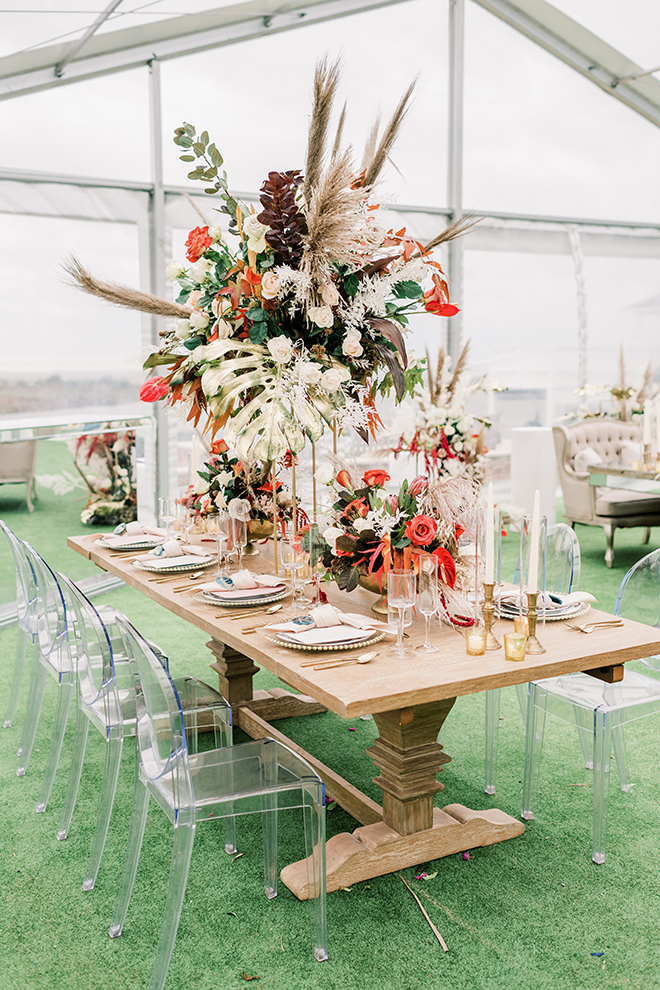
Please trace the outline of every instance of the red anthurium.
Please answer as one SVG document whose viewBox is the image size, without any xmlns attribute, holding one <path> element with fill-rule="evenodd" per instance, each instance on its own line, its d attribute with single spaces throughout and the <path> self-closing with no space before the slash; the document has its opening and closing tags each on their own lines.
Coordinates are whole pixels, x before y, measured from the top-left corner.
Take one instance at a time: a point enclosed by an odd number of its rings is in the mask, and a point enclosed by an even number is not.
<svg viewBox="0 0 660 990">
<path fill-rule="evenodd" d="M 161 377 L 151 377 L 141 386 L 139 394 L 141 401 L 148 402 L 155 402 L 166 396 L 169 390 L 169 386 L 165 378 Z"/>
<path fill-rule="evenodd" d="M 428 290 L 424 293 L 425 307 L 427 311 L 441 316 L 448 317 L 452 316 L 459 312 L 459 308 L 449 303 L 448 288 L 447 282 L 437 274 L 433 274 L 432 278 L 434 284 L 433 289 Z"/>
<path fill-rule="evenodd" d="M 437 557 L 438 561 L 438 573 L 441 581 L 451 589 L 453 589 L 456 581 L 456 565 L 450 553 L 444 547 L 440 547 L 433 551 L 433 555 Z"/>
</svg>

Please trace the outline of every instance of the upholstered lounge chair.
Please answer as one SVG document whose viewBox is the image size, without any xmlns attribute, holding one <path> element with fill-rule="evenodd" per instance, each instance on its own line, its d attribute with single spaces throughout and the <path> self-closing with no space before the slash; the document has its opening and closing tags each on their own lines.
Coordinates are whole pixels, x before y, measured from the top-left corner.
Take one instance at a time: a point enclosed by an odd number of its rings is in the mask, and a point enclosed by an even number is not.
<svg viewBox="0 0 660 990">
<path fill-rule="evenodd" d="M 25 483 L 27 487 L 26 499 L 29 511 L 33 512 L 32 498 L 37 499 L 35 477 L 35 472 L 38 447 L 38 440 L 4 442 L 0 444 L 0 484 L 13 483 Z"/>
<path fill-rule="evenodd" d="M 638 445 L 641 439 L 640 427 L 632 423 L 606 419 L 584 420 L 570 426 L 554 426 L 553 430 L 558 470 L 564 501 L 564 512 L 573 529 L 576 523 L 603 527 L 607 543 L 605 561 L 607 566 L 612 567 L 614 558 L 613 545 L 615 528 L 645 527 L 643 543 L 648 543 L 651 526 L 660 526 L 660 497 L 612 488 L 598 488 L 590 485 L 588 471 L 574 459 L 588 448 L 597 453 L 602 463 L 622 463 L 622 448 Z"/>
</svg>

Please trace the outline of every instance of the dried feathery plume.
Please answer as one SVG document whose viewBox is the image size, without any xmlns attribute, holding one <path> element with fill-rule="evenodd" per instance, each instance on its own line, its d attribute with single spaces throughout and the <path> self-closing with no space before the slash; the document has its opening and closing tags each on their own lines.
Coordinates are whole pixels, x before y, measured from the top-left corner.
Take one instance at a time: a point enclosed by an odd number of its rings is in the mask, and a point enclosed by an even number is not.
<svg viewBox="0 0 660 990">
<path fill-rule="evenodd" d="M 650 360 L 646 367 L 644 374 L 642 385 L 637 394 L 636 400 L 640 408 L 643 408 L 645 402 L 651 398 L 651 391 L 653 372 L 652 362 Z"/>
<path fill-rule="evenodd" d="M 619 377 L 619 387 L 622 391 L 626 389 L 626 384 L 625 361 L 623 347 L 620 343 L 618 359 Z"/>
<path fill-rule="evenodd" d="M 206 226 L 212 226 L 211 221 L 206 217 L 204 213 L 189 194 L 185 191 L 182 192 L 183 197 L 187 200 L 193 209 L 198 215 Z"/>
<path fill-rule="evenodd" d="M 101 281 L 92 276 L 74 256 L 62 266 L 69 277 L 70 283 L 91 295 L 102 298 L 109 302 L 121 307 L 151 314 L 156 316 L 186 318 L 190 316 L 191 307 L 183 305 L 115 283 Z"/>
<path fill-rule="evenodd" d="M 441 523 L 450 527 L 450 533 L 454 533 L 455 521 L 466 513 L 474 509 L 479 499 L 480 486 L 474 479 L 464 476 L 443 479 L 430 486 L 427 492 L 419 503 L 419 509 L 421 513 L 428 513 Z"/>
<path fill-rule="evenodd" d="M 314 78 L 314 100 L 308 136 L 303 192 L 306 202 L 309 203 L 321 173 L 326 147 L 329 123 L 340 75 L 341 58 L 329 64 L 325 56 L 317 63 Z"/>
<path fill-rule="evenodd" d="M 325 281 L 325 269 L 329 260 L 347 261 L 355 242 L 355 220 L 363 202 L 363 190 L 351 188 L 354 171 L 350 148 L 338 155 L 321 174 L 313 191 L 306 215 L 308 231 L 304 238 L 305 245 L 300 266 L 301 271 L 310 275 L 312 282 L 311 289 Z"/>
<path fill-rule="evenodd" d="M 439 349 L 436 370 L 436 382 L 433 397 L 434 403 L 437 402 L 442 390 L 442 373 L 444 368 L 445 358 L 445 353 L 442 347 Z"/>
<path fill-rule="evenodd" d="M 477 440 L 476 449 L 476 456 L 478 457 L 484 454 L 485 450 L 485 439 L 484 435 L 486 427 L 482 426 L 479 433 Z"/>
<path fill-rule="evenodd" d="M 424 246 L 424 250 L 428 252 L 439 246 L 440 244 L 445 243 L 467 232 L 483 220 L 483 217 L 477 217 L 472 213 L 467 213 L 451 224 Z"/>
<path fill-rule="evenodd" d="M 449 396 L 453 396 L 454 390 L 462 373 L 466 368 L 468 353 L 470 345 L 470 339 L 465 344 L 460 354 L 447 389 Z"/>
<path fill-rule="evenodd" d="M 371 126 L 365 145 L 362 158 L 362 170 L 366 173 L 374 159 L 380 126 L 381 120 L 379 113 L 374 120 Z"/>
<path fill-rule="evenodd" d="M 344 103 L 337 126 L 333 148 L 331 156 L 333 160 L 339 155 L 341 147 L 341 142 L 346 118 L 347 108 L 347 104 Z"/>
<path fill-rule="evenodd" d="M 373 157 L 367 169 L 363 185 L 368 189 L 374 186 L 388 158 L 408 111 L 411 98 L 418 80 L 415 78 L 402 97 L 374 152 Z"/>
</svg>

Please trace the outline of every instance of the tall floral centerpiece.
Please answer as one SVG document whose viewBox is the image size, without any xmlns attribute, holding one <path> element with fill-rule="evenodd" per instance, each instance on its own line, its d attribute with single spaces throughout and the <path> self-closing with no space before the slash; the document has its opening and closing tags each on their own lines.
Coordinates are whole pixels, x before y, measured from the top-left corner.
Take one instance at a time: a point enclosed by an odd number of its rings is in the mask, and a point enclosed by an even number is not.
<svg viewBox="0 0 660 990">
<path fill-rule="evenodd" d="M 498 388 L 486 383 L 485 376 L 475 380 L 468 377 L 466 366 L 469 342 L 463 348 L 453 371 L 449 357 L 440 349 L 434 374 L 429 360 L 427 370 L 428 388 L 415 387 L 414 404 L 408 402 L 402 406 L 394 426 L 394 434 L 399 436 L 396 445 L 391 448 L 395 456 L 403 452 L 423 459 L 424 469 L 431 478 L 468 477 L 482 482 L 485 465 L 484 455 L 487 451 L 484 440 L 484 430 L 491 425 L 491 421 L 467 412 L 466 405 L 469 397 L 479 391 Z"/>
<path fill-rule="evenodd" d="M 359 166 L 342 146 L 343 112 L 333 134 L 330 121 L 339 81 L 339 65 L 323 62 L 317 67 L 305 170 L 271 171 L 260 189 L 260 207 L 239 202 L 229 191 L 222 155 L 208 134 L 187 123 L 176 129 L 174 139 L 191 169 L 189 179 L 204 182 L 205 192 L 220 197 L 218 212 L 227 218 L 231 246 L 219 222 L 206 221 L 189 232 L 186 261 L 170 263 L 167 274 L 179 292 L 175 303 L 97 281 L 76 261 L 68 269 L 79 287 L 117 303 L 178 319 L 161 331 L 161 346 L 147 360 L 144 367 L 161 371 L 142 386 L 141 398 L 184 408 L 188 419 L 214 435 L 221 431 L 226 442 L 245 461 L 272 462 L 319 439 L 327 425 L 353 427 L 367 441 L 380 424 L 374 401 L 394 389 L 398 400 L 413 393 L 422 380 L 423 363 L 408 359 L 405 340 L 410 315 L 421 310 L 447 317 L 458 311 L 449 301 L 447 279 L 431 253 L 433 248 L 468 229 L 473 220 L 464 218 L 424 246 L 402 230 L 388 230 L 373 194 L 408 108 L 413 86 L 408 89 L 381 135 L 375 126 Z"/>
<path fill-rule="evenodd" d="M 475 510 L 479 496 L 479 486 L 469 478 L 449 478 L 431 484 L 425 475 L 403 482 L 397 494 L 388 493 L 385 486 L 391 479 L 384 471 L 372 470 L 357 478 L 343 468 L 331 483 L 335 496 L 332 524 L 321 533 L 326 548 L 322 559 L 329 579 L 335 580 L 340 590 L 351 591 L 360 585 L 375 591 L 387 591 L 387 572 L 393 568 L 414 568 L 422 556 L 437 557 L 441 612 L 447 619 L 455 625 L 472 624 L 472 608 L 462 589 L 468 586 L 470 578 L 459 552 L 458 541 L 462 531 L 461 517 Z"/>
</svg>

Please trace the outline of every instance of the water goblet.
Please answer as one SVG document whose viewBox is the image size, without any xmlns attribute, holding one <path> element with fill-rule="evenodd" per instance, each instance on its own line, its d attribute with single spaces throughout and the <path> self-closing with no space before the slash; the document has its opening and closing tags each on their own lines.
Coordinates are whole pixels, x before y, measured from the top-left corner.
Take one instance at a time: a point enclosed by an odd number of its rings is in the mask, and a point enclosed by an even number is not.
<svg viewBox="0 0 660 990">
<path fill-rule="evenodd" d="M 420 571 L 418 577 L 417 605 L 421 613 L 425 618 L 425 640 L 422 648 L 428 653 L 439 653 L 439 647 L 430 642 L 430 619 L 438 610 L 437 559 L 438 558 L 430 556 L 420 558 Z"/>
<path fill-rule="evenodd" d="M 415 604 L 415 573 L 411 570 L 394 569 L 389 571 L 387 576 L 388 586 L 388 602 L 391 607 L 396 609 L 398 613 L 397 642 L 391 649 L 395 656 L 402 658 L 409 654 L 409 648 L 405 647 L 403 641 L 404 617 L 405 610 Z"/>
</svg>

